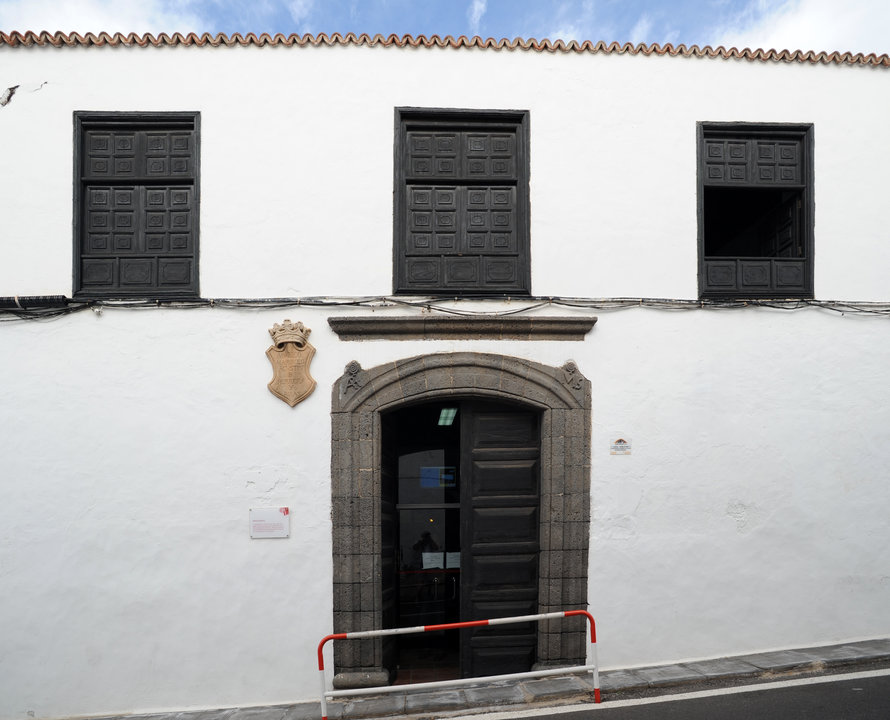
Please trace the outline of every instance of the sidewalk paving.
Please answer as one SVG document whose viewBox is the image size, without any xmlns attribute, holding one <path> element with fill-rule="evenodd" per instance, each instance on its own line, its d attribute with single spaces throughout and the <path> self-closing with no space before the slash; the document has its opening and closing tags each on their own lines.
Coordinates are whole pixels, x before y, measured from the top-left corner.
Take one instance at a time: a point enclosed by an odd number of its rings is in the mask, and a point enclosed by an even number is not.
<svg viewBox="0 0 890 720">
<path fill-rule="evenodd" d="M 603 700 L 661 694 L 711 687 L 720 687 L 864 669 L 890 665 L 890 638 L 844 644 L 743 655 L 703 661 L 600 672 L 600 682 Z M 482 682 L 477 685 L 431 690 L 411 690 L 408 685 L 404 692 L 353 697 L 328 702 L 328 719 L 333 720 L 360 720 L 393 717 L 429 720 L 467 711 L 481 712 L 593 702 L 592 674 L 547 677 L 540 679 Z M 211 711 L 172 713 L 106 718 L 102 720 L 320 720 L 320 704 L 316 702 L 292 705 L 225 709 Z"/>
</svg>

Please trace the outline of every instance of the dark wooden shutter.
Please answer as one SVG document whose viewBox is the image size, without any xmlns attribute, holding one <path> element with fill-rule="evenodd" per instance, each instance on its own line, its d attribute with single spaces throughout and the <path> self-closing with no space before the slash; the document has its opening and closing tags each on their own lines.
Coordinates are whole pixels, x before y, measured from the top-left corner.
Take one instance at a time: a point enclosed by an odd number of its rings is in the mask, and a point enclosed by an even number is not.
<svg viewBox="0 0 890 720">
<path fill-rule="evenodd" d="M 396 291 L 418 293 L 527 294 L 529 289 L 527 201 L 528 181 L 524 113 L 514 118 L 497 115 L 415 118 L 404 118 L 400 128 L 399 155 L 397 165 Z"/>
<path fill-rule="evenodd" d="M 728 205 L 728 198 L 738 196 L 740 205 L 753 206 L 752 198 L 765 197 L 757 209 L 760 217 L 739 218 L 739 222 L 751 222 L 753 228 L 745 247 L 734 253 L 712 254 L 706 251 L 710 241 L 702 229 L 700 241 L 700 288 L 703 296 L 722 297 L 812 297 L 813 276 L 812 201 L 812 126 L 800 126 L 714 123 L 700 126 L 699 183 L 700 224 L 705 224 L 704 216 L 709 213 L 708 192 L 718 193 L 724 210 Z"/>
<path fill-rule="evenodd" d="M 79 237 L 75 282 L 77 294 L 101 297 L 188 297 L 197 295 L 198 281 L 197 252 L 197 130 L 195 117 L 157 118 L 111 115 L 98 118 L 85 116 L 81 121 Z"/>
<path fill-rule="evenodd" d="M 721 138 L 709 138 L 704 140 L 703 164 L 705 169 L 703 181 L 706 186 L 727 185 L 762 187 L 784 186 L 799 187 L 803 182 L 803 139 L 793 139 L 774 141 L 729 135 Z"/>
<path fill-rule="evenodd" d="M 463 526 L 461 613 L 463 621 L 537 613 L 538 592 L 540 435 L 538 414 L 490 405 L 466 403 L 462 422 L 463 476 L 469 484 L 463 500 L 462 517 Z M 535 622 L 462 631 L 462 675 L 470 676 L 527 671 L 535 661 L 537 628 Z"/>
</svg>

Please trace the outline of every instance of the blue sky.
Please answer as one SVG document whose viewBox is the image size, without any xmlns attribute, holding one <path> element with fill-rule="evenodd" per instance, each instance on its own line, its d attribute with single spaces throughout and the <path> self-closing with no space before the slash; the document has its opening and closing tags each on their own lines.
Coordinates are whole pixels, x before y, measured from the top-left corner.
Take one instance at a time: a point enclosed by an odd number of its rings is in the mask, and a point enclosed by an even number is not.
<svg viewBox="0 0 890 720">
<path fill-rule="evenodd" d="M 890 53 L 890 0 L 0 0 L 0 30 L 20 30 L 137 32 L 284 33 L 364 33 L 468 36 L 551 39 L 687 44 Z"/>
</svg>

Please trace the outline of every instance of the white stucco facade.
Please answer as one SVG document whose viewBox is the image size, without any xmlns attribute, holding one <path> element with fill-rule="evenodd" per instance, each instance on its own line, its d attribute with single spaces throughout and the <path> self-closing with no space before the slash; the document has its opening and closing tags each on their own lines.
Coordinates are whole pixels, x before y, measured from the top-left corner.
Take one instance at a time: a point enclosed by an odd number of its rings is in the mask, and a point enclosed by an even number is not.
<svg viewBox="0 0 890 720">
<path fill-rule="evenodd" d="M 603 667 L 625 667 L 890 635 L 890 484 L 890 340 L 886 317 L 823 308 L 538 307 L 525 314 L 599 317 L 584 341 L 340 340 L 327 324 L 329 316 L 406 316 L 421 310 L 380 303 L 362 307 L 310 305 L 254 309 L 102 306 L 49 320 L 0 322 L 0 638 L 0 717 L 14 719 L 308 702 L 317 696 L 316 643 L 335 628 L 332 613 L 331 500 L 331 388 L 352 359 L 366 369 L 418 355 L 463 351 L 515 356 L 558 368 L 571 359 L 592 383 L 589 592 Z M 366 298 L 392 294 L 394 107 L 521 109 L 530 112 L 531 293 L 536 297 L 697 299 L 696 123 L 702 120 L 814 124 L 815 300 L 889 304 L 890 245 L 884 211 L 890 151 L 890 75 L 885 67 L 659 56 L 346 46 L 330 47 L 0 47 L 0 88 L 20 87 L 0 113 L 1 196 L 0 296 L 72 295 L 72 114 L 76 111 L 200 111 L 200 293 L 202 298 Z M 268 328 L 287 317 L 312 329 L 314 394 L 293 409 L 269 393 Z M 287 540 L 252 540 L 247 532 L 249 507 L 290 506 L 292 535 Z M 445 303 L 463 311 L 500 313 L 539 303 L 515 299 Z M 621 435 L 632 440 L 631 456 L 610 455 L 610 442 Z"/>
</svg>

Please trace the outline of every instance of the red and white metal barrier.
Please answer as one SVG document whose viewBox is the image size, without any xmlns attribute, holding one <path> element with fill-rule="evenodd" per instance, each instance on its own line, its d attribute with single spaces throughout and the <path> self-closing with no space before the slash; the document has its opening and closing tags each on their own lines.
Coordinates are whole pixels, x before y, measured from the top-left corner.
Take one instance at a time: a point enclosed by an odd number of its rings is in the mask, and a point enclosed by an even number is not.
<svg viewBox="0 0 890 720">
<path fill-rule="evenodd" d="M 423 689 L 436 687 L 455 686 L 478 683 L 487 680 L 518 679 L 549 676 L 583 671 L 592 672 L 593 678 L 595 703 L 601 702 L 596 645 L 595 620 L 589 612 L 582 610 L 572 610 L 548 613 L 443 624 L 331 634 L 323 638 L 318 645 L 318 665 L 321 681 L 321 712 L 322 720 L 327 720 L 327 698 L 395 692 L 403 692 L 407 689 Z M 592 664 L 483 677 L 478 677 L 403 685 L 344 690 L 327 690 L 323 653 L 325 644 L 329 641 L 345 639 L 359 639 L 394 635 L 415 634 L 433 631 L 487 626 L 564 618 L 573 616 L 585 616 L 589 622 L 592 654 Z"/>
</svg>

